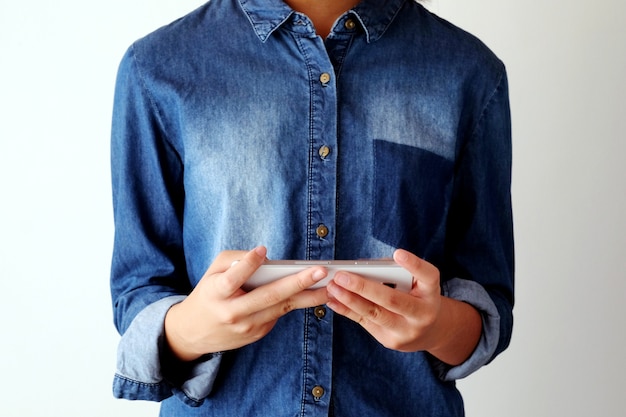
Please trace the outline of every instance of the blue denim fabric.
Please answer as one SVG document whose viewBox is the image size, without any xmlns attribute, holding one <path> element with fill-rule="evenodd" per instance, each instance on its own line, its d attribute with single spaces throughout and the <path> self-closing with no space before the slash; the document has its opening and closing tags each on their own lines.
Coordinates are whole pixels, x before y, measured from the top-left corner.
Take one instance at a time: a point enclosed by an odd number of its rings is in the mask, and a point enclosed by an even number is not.
<svg viewBox="0 0 626 417">
<path fill-rule="evenodd" d="M 435 16 L 411 0 L 366 0 L 340 18 L 326 41 L 316 36 L 310 21 L 278 0 L 213 0 L 192 13 L 134 43 L 122 59 L 117 80 L 112 131 L 112 163 L 115 235 L 111 282 L 115 324 L 122 335 L 113 393 L 121 398 L 163 401 L 161 416 L 440 416 L 463 416 L 463 403 L 454 383 L 490 361 L 508 346 L 512 329 L 513 283 L 513 245 L 510 195 L 511 139 L 507 81 L 504 66 L 479 40 Z M 385 349 L 357 325 L 329 311 L 319 320 L 309 308 L 286 314 L 266 337 L 251 345 L 186 364 L 176 363 L 163 348 L 163 319 L 169 307 L 190 292 L 220 250 L 247 249 L 263 243 L 271 259 L 349 259 L 390 257 L 395 248 L 405 248 L 440 267 L 443 294 L 470 303 L 482 313 L 484 332 L 479 346 L 466 363 L 451 369 L 422 352 L 402 353 Z M 319 398 L 311 393 L 317 385 L 325 391 Z M 328 235 L 317 235 L 319 225 L 327 226 Z"/>
</svg>

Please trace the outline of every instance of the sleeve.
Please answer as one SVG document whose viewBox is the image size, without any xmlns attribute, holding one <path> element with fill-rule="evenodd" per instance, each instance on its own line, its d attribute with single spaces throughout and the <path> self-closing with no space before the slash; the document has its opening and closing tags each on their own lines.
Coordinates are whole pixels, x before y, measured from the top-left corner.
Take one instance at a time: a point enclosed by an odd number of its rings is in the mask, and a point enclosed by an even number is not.
<svg viewBox="0 0 626 417">
<path fill-rule="evenodd" d="M 158 301 L 143 309 L 135 318 L 122 337 L 118 347 L 117 366 L 113 384 L 114 397 L 132 400 L 160 401 L 174 394 L 186 404 L 192 406 L 201 405 L 212 389 L 221 361 L 221 353 L 206 355 L 192 363 L 182 363 L 171 357 L 165 344 L 162 324 L 166 313 L 172 305 L 183 300 L 185 296 L 171 296 Z"/>
<path fill-rule="evenodd" d="M 110 281 L 115 326 L 122 337 L 118 352 L 118 373 L 115 380 L 114 392 L 117 397 L 158 401 L 182 391 L 187 381 L 179 371 L 174 375 L 167 375 L 172 360 L 163 350 L 163 321 L 168 309 L 191 291 L 184 255 L 182 221 L 184 200 L 183 169 L 180 150 L 175 147 L 171 139 L 174 135 L 167 128 L 154 98 L 150 93 L 153 82 L 149 75 L 142 74 L 134 46 L 128 50 L 119 67 L 115 92 L 111 138 L 111 167 L 115 232 Z M 209 365 L 188 367 L 188 379 L 198 381 L 203 368 L 208 373 L 205 379 L 212 381 L 217 371 L 218 362 L 212 357 L 203 358 Z"/>
<path fill-rule="evenodd" d="M 479 284 L 474 281 L 455 278 L 443 284 L 443 295 L 469 304 L 479 311 L 482 322 L 482 333 L 477 346 L 471 356 L 460 365 L 452 367 L 430 356 L 433 367 L 441 379 L 448 381 L 453 381 L 468 376 L 489 362 L 495 354 L 500 338 L 500 317 L 498 309 L 485 289 Z"/>
<path fill-rule="evenodd" d="M 445 265 L 442 274 L 444 281 L 442 285 L 444 295 L 469 303 L 481 313 L 483 324 L 483 332 L 479 344 L 469 359 L 457 367 L 445 367 L 442 363 L 435 366 L 443 380 L 452 380 L 464 377 L 491 361 L 508 347 L 512 335 L 514 294 L 514 253 L 511 193 L 511 174 L 512 158 L 511 125 L 507 76 L 502 64 L 498 80 L 488 94 L 484 105 L 480 107 L 468 139 L 459 146 L 457 171 L 449 220 Z"/>
</svg>

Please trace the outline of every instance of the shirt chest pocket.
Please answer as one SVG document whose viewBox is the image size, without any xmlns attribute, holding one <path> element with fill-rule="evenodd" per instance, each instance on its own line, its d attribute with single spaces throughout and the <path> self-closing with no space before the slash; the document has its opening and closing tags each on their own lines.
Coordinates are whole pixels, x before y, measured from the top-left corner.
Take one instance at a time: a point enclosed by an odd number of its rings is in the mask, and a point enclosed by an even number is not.
<svg viewBox="0 0 626 417">
<path fill-rule="evenodd" d="M 373 143 L 374 163 L 372 222 L 373 237 L 391 246 L 405 248 L 419 254 L 423 254 L 431 242 L 443 237 L 450 198 L 453 175 L 453 162 L 433 153 L 420 148 L 376 139 Z"/>
</svg>

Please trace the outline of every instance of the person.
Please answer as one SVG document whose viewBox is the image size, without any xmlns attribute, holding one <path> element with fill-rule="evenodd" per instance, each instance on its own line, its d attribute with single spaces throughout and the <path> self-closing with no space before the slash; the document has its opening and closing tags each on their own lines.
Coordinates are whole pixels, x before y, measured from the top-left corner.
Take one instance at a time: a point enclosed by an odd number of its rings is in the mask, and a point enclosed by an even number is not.
<svg viewBox="0 0 626 417">
<path fill-rule="evenodd" d="M 119 68 L 114 101 L 111 150 L 115 233 L 111 272 L 111 287 L 115 325 L 121 334 L 113 391 L 117 398 L 161 401 L 161 416 L 463 416 L 463 400 L 454 383 L 490 362 L 508 346 L 512 331 L 514 261 L 511 200 L 511 124 L 505 66 L 481 41 L 409 0 L 214 0 L 137 41 L 125 53 Z M 247 292 L 240 287 L 267 258 L 309 260 L 390 258 L 412 274 L 414 282 L 409 294 L 379 285 L 356 274 L 340 273 L 323 289 L 308 289 L 328 273 L 319 265 Z"/>
</svg>

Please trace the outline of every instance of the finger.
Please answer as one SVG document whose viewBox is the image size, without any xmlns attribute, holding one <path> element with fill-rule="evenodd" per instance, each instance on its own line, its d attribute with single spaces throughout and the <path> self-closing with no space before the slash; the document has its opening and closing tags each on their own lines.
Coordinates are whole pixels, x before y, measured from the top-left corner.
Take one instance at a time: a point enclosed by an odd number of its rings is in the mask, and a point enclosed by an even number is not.
<svg viewBox="0 0 626 417">
<path fill-rule="evenodd" d="M 296 300 L 295 295 L 303 292 L 326 277 L 327 273 L 326 269 L 320 266 L 315 266 L 303 270 L 295 274 L 280 279 L 257 288 L 248 293 L 244 300 L 252 309 L 261 310 L 284 302 L 291 299 Z M 299 304 L 296 308 L 300 308 Z"/>
<path fill-rule="evenodd" d="M 320 306 L 327 303 L 329 299 L 325 288 L 317 288 L 319 289 L 302 291 L 277 304 L 270 306 L 255 313 L 254 319 L 260 322 L 269 322 L 274 321 L 288 313 L 294 310 L 310 307 Z"/>
<path fill-rule="evenodd" d="M 224 272 L 232 266 L 234 262 L 241 260 L 245 255 L 247 251 L 232 250 L 230 251 L 221 251 L 209 267 L 205 274 L 206 275 L 211 275 Z"/>
<path fill-rule="evenodd" d="M 328 289 L 331 295 L 360 315 L 368 316 L 375 321 L 374 317 L 381 315 L 379 311 L 380 307 L 394 314 L 403 315 L 409 309 L 413 308 L 414 297 L 363 277 L 357 274 L 341 271 L 336 274 L 333 281 L 333 285 L 329 285 Z M 384 317 L 383 321 L 387 321 L 389 317 Z"/>
<path fill-rule="evenodd" d="M 428 262 L 405 250 L 399 249 L 394 252 L 393 257 L 396 263 L 409 271 L 413 275 L 414 281 L 414 286 L 412 292 L 417 295 L 425 295 L 440 292 L 440 276 L 439 271 L 435 266 Z"/>
<path fill-rule="evenodd" d="M 247 280 L 258 268 L 265 260 L 267 251 L 265 247 L 260 246 L 248 252 L 240 259 L 235 259 L 231 256 L 223 256 L 219 261 L 221 268 L 230 260 L 229 266 L 214 281 L 216 286 L 215 290 L 220 295 L 226 298 L 230 297 L 241 290 L 241 287 Z M 233 265 L 234 260 L 239 261 Z"/>
<path fill-rule="evenodd" d="M 327 306 L 337 314 L 341 315 L 355 322 L 361 326 L 371 334 L 376 335 L 380 334 L 398 326 L 397 320 L 402 320 L 400 317 L 384 309 L 380 306 L 370 302 L 340 287 L 331 282 L 327 287 L 330 297 Z"/>
<path fill-rule="evenodd" d="M 333 306 L 333 300 L 339 302 L 342 306 L 334 306 L 339 309 L 338 313 L 342 314 L 367 328 L 367 323 L 372 323 L 378 326 L 392 326 L 406 301 L 402 301 L 401 297 L 408 297 L 407 295 L 361 277 L 355 274 L 340 272 L 335 277 L 334 281 L 326 287 L 332 299 L 331 306 Z"/>
</svg>

